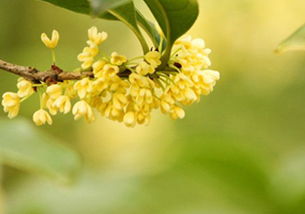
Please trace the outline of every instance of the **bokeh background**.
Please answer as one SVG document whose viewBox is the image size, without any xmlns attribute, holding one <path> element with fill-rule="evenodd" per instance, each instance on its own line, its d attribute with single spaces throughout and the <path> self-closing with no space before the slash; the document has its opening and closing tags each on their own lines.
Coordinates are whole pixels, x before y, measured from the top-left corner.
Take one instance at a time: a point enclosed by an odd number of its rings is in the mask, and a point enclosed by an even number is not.
<svg viewBox="0 0 305 214">
<path fill-rule="evenodd" d="M 189 33 L 195 37 L 203 37 L 213 52 L 211 58 L 213 62 L 213 69 L 220 70 L 221 78 L 214 92 L 199 103 L 187 108 L 187 116 L 184 120 L 174 121 L 158 113 L 154 114 L 151 124 L 147 127 L 127 128 L 120 124 L 101 118 L 89 125 L 82 121 L 74 122 L 72 116 L 56 117 L 52 127 L 35 128 L 51 137 L 59 140 L 78 152 L 83 162 L 82 168 L 71 185 L 62 184 L 37 173 L 32 173 L 16 168 L 5 166 L 2 171 L 2 190 L 0 202 L 0 213 L 17 214 L 143 214 L 305 214 L 305 52 L 298 52 L 276 55 L 273 51 L 280 42 L 305 21 L 305 0 L 199 0 L 201 12 L 198 20 Z M 40 43 L 40 33 L 57 29 L 62 34 L 57 56 L 59 65 L 67 70 L 80 66 L 75 58 L 85 44 L 87 29 L 93 25 L 109 33 L 109 38 L 103 47 L 105 53 L 117 51 L 130 57 L 139 55 L 141 50 L 136 38 L 123 24 L 101 20 L 78 14 L 35 0 L 0 0 L 0 58 L 18 64 L 35 66 L 43 70 L 49 67 L 51 59 L 49 51 Z M 0 74 L 0 93 L 16 89 L 16 77 L 3 71 Z M 23 104 L 21 114 L 24 120 L 31 120 L 31 115 L 38 107 L 37 97 Z M 3 125 L 9 122 L 2 110 L 0 116 Z M 137 6 L 143 7 L 142 1 L 136 0 Z M 0 139 L 7 134 L 2 131 Z"/>
</svg>

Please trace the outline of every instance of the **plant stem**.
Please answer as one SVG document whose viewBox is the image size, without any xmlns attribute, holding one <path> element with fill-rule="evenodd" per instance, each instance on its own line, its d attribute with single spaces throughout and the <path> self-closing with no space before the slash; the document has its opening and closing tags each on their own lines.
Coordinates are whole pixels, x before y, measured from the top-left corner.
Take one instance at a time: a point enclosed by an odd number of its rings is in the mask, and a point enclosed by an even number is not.
<svg viewBox="0 0 305 214">
<path fill-rule="evenodd" d="M 52 60 L 54 65 L 56 64 L 56 57 L 55 50 L 53 49 L 51 49 L 52 56 Z"/>
</svg>

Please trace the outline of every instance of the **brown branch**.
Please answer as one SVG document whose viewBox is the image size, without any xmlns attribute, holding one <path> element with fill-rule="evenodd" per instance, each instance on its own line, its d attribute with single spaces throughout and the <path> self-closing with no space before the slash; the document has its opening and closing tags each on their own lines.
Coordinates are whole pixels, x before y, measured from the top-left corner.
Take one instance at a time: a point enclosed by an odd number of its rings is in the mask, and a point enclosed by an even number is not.
<svg viewBox="0 0 305 214">
<path fill-rule="evenodd" d="M 58 67 L 54 65 L 52 66 L 50 70 L 44 71 L 40 71 L 35 68 L 31 67 L 23 66 L 18 65 L 7 62 L 0 59 L 0 69 L 15 74 L 35 83 L 45 82 L 48 83 L 52 83 L 61 82 L 65 80 L 77 80 L 81 79 L 85 77 L 93 77 L 93 72 L 66 72 L 62 70 Z"/>
</svg>

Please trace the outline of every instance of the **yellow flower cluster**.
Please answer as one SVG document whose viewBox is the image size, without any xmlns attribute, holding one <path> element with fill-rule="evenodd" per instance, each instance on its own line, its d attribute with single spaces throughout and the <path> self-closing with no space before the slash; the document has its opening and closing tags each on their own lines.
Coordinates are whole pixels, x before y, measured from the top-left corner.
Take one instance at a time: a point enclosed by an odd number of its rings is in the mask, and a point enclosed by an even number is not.
<svg viewBox="0 0 305 214">
<path fill-rule="evenodd" d="M 93 73 L 92 77 L 86 77 L 80 80 L 69 80 L 50 85 L 43 83 L 34 85 L 25 79 L 19 79 L 17 84 L 19 91 L 16 93 L 8 92 L 4 94 L 2 104 L 9 117 L 13 118 L 18 114 L 20 103 L 34 93 L 33 87 L 39 92 L 41 100 L 40 109 L 33 116 L 33 120 L 37 125 L 52 124 L 52 116 L 60 112 L 66 114 L 72 111 L 75 120 L 82 118 L 89 122 L 95 121 L 95 111 L 112 120 L 122 122 L 129 127 L 133 127 L 137 124 L 148 124 L 151 118 L 151 112 L 155 109 L 159 109 L 163 113 L 168 115 L 173 119 L 181 119 L 185 117 L 185 113 L 182 107 L 199 101 L 202 95 L 208 95 L 213 89 L 219 77 L 219 72 L 207 69 L 211 66 L 209 55 L 211 51 L 205 47 L 205 42 L 200 39 L 193 39 L 189 36 L 181 38 L 175 42 L 170 59 L 166 66 L 161 67 L 162 51 L 153 50 L 140 57 L 130 59 L 115 52 L 109 57 L 98 57 L 99 47 L 107 38 L 107 33 L 98 31 L 96 27 L 92 27 L 88 32 L 87 46 L 78 57 L 83 71 L 89 71 Z"/>
</svg>

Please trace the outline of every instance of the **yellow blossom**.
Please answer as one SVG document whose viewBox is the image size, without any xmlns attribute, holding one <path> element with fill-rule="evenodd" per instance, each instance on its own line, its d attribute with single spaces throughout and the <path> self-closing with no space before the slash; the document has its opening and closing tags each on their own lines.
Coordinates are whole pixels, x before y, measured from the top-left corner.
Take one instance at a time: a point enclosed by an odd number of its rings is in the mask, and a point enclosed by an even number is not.
<svg viewBox="0 0 305 214">
<path fill-rule="evenodd" d="M 3 94 L 2 99 L 3 97 L 2 104 L 4 108 L 4 111 L 8 113 L 8 117 L 11 119 L 17 116 L 19 112 L 20 106 L 20 100 L 19 96 L 15 93 L 9 92 L 7 92 Z"/>
<path fill-rule="evenodd" d="M 92 82 L 92 84 L 89 90 L 89 92 L 93 95 L 97 95 L 99 94 L 109 87 L 109 82 L 107 81 L 103 78 L 100 78 Z"/>
<path fill-rule="evenodd" d="M 211 70 L 204 70 L 199 72 L 200 76 L 199 77 L 199 83 L 196 85 L 202 90 L 202 94 L 207 95 L 211 92 L 212 92 L 217 80 L 221 79 L 220 78 L 220 76 L 219 72 Z"/>
<path fill-rule="evenodd" d="M 98 31 L 97 27 L 91 27 L 88 31 L 88 35 L 89 41 L 93 43 L 98 46 L 99 45 L 107 39 L 108 35 L 106 32 L 98 32 Z"/>
<path fill-rule="evenodd" d="M 143 76 L 136 73 L 132 73 L 129 77 L 129 80 L 132 85 L 140 87 L 151 87 L 152 83 L 148 77 Z"/>
<path fill-rule="evenodd" d="M 63 96 L 63 95 L 59 97 L 54 101 L 53 106 L 54 107 L 58 109 L 59 109 L 60 112 L 65 114 L 69 113 L 71 109 L 71 105 L 70 98 L 67 96 Z"/>
<path fill-rule="evenodd" d="M 54 106 L 54 103 L 56 99 L 53 99 L 49 98 L 46 103 L 46 107 L 49 111 L 51 115 L 55 116 L 58 112 L 59 109 L 58 108 Z"/>
<path fill-rule="evenodd" d="M 104 67 L 105 66 L 107 62 L 104 60 L 99 60 L 95 62 L 92 66 L 94 75 L 96 76 L 94 77 L 99 77 L 101 76 L 101 72 Z"/>
<path fill-rule="evenodd" d="M 81 99 L 85 98 L 85 97 L 87 93 L 90 89 L 91 85 L 91 80 L 90 82 L 89 78 L 84 78 L 81 80 L 77 81 L 74 85 L 74 90 L 76 90 L 78 94 L 78 95 Z"/>
<path fill-rule="evenodd" d="M 126 113 L 123 120 L 125 125 L 128 127 L 134 127 L 136 124 L 136 116 L 134 112 L 130 111 L 131 112 Z"/>
<path fill-rule="evenodd" d="M 50 40 L 49 37 L 45 34 L 47 33 L 42 33 L 41 35 L 41 39 L 43 43 L 44 43 L 46 47 L 52 49 L 56 48 L 57 45 L 59 40 L 59 35 L 58 31 L 54 30 L 53 30 L 52 34 L 52 38 Z"/>
<path fill-rule="evenodd" d="M 115 77 L 117 73 L 118 75 L 119 71 L 119 67 L 114 65 L 106 64 L 103 68 L 102 72 L 102 76 L 106 78 L 107 79 Z"/>
<path fill-rule="evenodd" d="M 43 93 L 41 97 L 41 108 L 47 108 L 49 111 L 51 115 L 56 115 L 58 112 L 58 107 L 57 109 L 54 105 L 55 100 L 59 97 L 60 97 L 61 92 L 58 97 L 56 94 L 57 93 L 53 94 L 53 95 L 52 99 L 47 92 L 45 93 Z M 55 87 L 53 88 L 55 89 Z M 53 90 L 55 91 L 57 90 Z"/>
<path fill-rule="evenodd" d="M 177 119 L 183 119 L 185 116 L 185 111 L 181 108 L 177 106 L 174 106 L 172 110 L 171 115 L 170 115 L 172 119 L 176 120 Z"/>
<path fill-rule="evenodd" d="M 127 97 L 124 94 L 120 93 L 115 93 L 113 96 L 113 105 L 116 109 L 121 110 L 123 110 L 126 105 L 127 105 L 128 101 Z"/>
<path fill-rule="evenodd" d="M 52 99 L 55 99 L 59 97 L 62 93 L 62 87 L 60 85 L 56 84 L 53 84 L 55 85 L 48 86 L 46 92 L 48 96 Z"/>
<path fill-rule="evenodd" d="M 168 113 L 170 112 L 172 107 L 175 103 L 175 101 L 169 94 L 165 94 L 161 97 L 160 102 L 160 108 L 163 113 Z"/>
<path fill-rule="evenodd" d="M 81 117 L 85 117 L 85 119 L 89 122 L 91 122 L 95 120 L 95 118 L 92 110 L 90 106 L 86 101 L 82 100 L 78 102 L 73 106 L 72 112 L 74 116 L 74 119 L 77 120 L 81 118 Z"/>
<path fill-rule="evenodd" d="M 52 125 L 53 122 L 51 117 L 48 112 L 42 109 L 41 109 L 37 111 L 33 114 L 33 120 L 36 125 L 39 126 L 43 125 L 47 123 L 50 125 Z"/>
<path fill-rule="evenodd" d="M 19 78 L 18 80 L 17 87 L 19 89 L 17 93 L 19 97 L 26 97 L 32 95 L 34 93 L 33 84 L 29 81 L 28 81 L 23 78 Z"/>
<path fill-rule="evenodd" d="M 96 47 L 95 46 L 91 47 L 86 47 L 82 50 L 84 51 L 78 55 L 78 60 L 81 62 L 83 62 L 81 66 L 83 69 L 87 69 L 91 67 L 94 62 L 94 58 L 98 55 L 99 51 L 100 50 Z"/>
<path fill-rule="evenodd" d="M 161 53 L 156 51 L 153 51 L 149 52 L 144 56 L 145 60 L 153 66 L 156 67 L 160 65 L 161 63 Z"/>
<path fill-rule="evenodd" d="M 127 62 L 127 58 L 125 56 L 121 55 L 120 56 L 117 52 L 113 52 L 111 55 L 111 57 L 110 62 L 115 65 L 120 66 L 125 63 Z"/>
<path fill-rule="evenodd" d="M 149 74 L 153 74 L 155 71 L 155 67 L 145 62 L 140 62 L 138 66 L 136 67 L 136 71 L 137 73 L 145 76 L 145 75 Z"/>
</svg>

